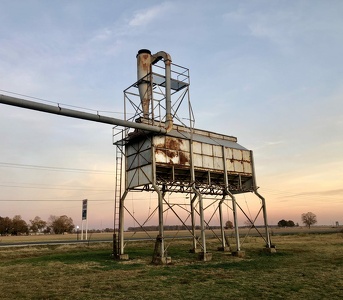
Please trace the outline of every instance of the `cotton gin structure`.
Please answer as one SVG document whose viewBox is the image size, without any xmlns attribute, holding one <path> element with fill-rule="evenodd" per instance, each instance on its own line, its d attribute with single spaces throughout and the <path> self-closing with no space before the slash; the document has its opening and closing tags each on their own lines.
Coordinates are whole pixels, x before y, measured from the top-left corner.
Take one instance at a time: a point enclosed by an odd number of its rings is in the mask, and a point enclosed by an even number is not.
<svg viewBox="0 0 343 300">
<path fill-rule="evenodd" d="M 157 193 L 158 229 L 152 262 L 159 264 L 169 263 L 172 259 L 166 253 L 164 225 L 164 216 L 166 212 L 172 212 L 188 231 L 192 237 L 192 251 L 196 253 L 201 260 L 208 261 L 212 257 L 206 246 L 206 229 L 210 227 L 204 216 L 205 210 L 210 206 L 215 206 L 215 213 L 220 221 L 220 233 L 216 235 L 220 241 L 219 250 L 229 250 L 239 255 L 241 248 L 237 216 L 238 208 L 242 211 L 254 228 L 255 219 L 251 219 L 237 203 L 234 195 L 253 192 L 261 201 L 261 207 L 257 215 L 262 213 L 264 224 L 259 234 L 265 241 L 266 249 L 272 249 L 268 228 L 265 200 L 257 191 L 254 168 L 253 153 L 237 143 L 237 137 L 211 132 L 194 128 L 194 117 L 189 94 L 189 69 L 173 64 L 169 54 L 162 51 L 152 54 L 148 49 L 141 49 L 137 55 L 137 81 L 124 91 L 125 120 L 153 126 L 158 129 L 153 132 L 141 129 L 133 130 L 127 127 L 115 133 L 114 143 L 117 147 L 116 164 L 115 218 L 114 223 L 115 230 L 113 252 L 118 259 L 126 259 L 124 232 L 125 225 L 124 214 L 129 210 L 126 201 L 128 193 L 136 191 Z M 225 221 L 223 215 L 223 203 L 229 201 L 233 216 L 235 249 L 230 249 L 225 232 Z M 168 196 L 175 193 L 185 194 L 187 200 L 186 218 L 176 211 L 177 204 L 169 202 Z M 186 114 L 186 119 L 180 116 Z"/>
</svg>

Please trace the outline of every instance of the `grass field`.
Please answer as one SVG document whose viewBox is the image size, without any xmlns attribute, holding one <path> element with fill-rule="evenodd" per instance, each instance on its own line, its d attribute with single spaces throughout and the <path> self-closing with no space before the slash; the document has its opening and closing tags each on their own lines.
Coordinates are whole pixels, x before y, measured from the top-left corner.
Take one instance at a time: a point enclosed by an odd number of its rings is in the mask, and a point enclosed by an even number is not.
<svg viewBox="0 0 343 300">
<path fill-rule="evenodd" d="M 234 257 L 227 253 L 215 251 L 218 245 L 217 240 L 208 240 L 208 249 L 213 255 L 213 260 L 209 262 L 198 261 L 193 254 L 188 252 L 191 245 L 189 240 L 176 240 L 170 245 L 168 255 L 172 257 L 172 264 L 163 266 L 151 265 L 153 244 L 149 242 L 128 243 L 126 250 L 130 257 L 129 261 L 116 261 L 111 258 L 111 243 L 105 243 L 76 245 L 42 246 L 19 248 L 0 248 L 0 299 L 228 299 L 232 298 L 247 299 L 343 299 L 343 233 L 315 234 L 302 233 L 294 235 L 278 235 L 273 237 L 273 241 L 277 246 L 277 253 L 269 254 L 262 251 L 263 244 L 260 238 L 250 237 L 244 241 L 245 258 Z"/>
</svg>

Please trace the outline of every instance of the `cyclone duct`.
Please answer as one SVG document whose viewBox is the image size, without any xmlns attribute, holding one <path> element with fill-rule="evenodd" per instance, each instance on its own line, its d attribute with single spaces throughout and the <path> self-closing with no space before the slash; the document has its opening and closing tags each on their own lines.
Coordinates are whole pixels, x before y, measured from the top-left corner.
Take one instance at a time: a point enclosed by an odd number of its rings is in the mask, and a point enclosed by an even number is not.
<svg viewBox="0 0 343 300">
<path fill-rule="evenodd" d="M 153 80 L 152 75 L 152 65 L 163 59 L 165 66 L 165 83 L 166 93 L 165 97 L 166 105 L 165 127 L 167 131 L 171 130 L 173 126 L 173 120 L 171 112 L 171 56 L 167 53 L 163 51 L 160 51 L 153 55 L 152 55 L 150 50 L 144 49 L 138 50 L 137 59 L 137 76 L 139 93 L 141 101 L 143 116 L 144 120 L 149 118 L 150 107 L 152 100 L 152 84 Z"/>
</svg>

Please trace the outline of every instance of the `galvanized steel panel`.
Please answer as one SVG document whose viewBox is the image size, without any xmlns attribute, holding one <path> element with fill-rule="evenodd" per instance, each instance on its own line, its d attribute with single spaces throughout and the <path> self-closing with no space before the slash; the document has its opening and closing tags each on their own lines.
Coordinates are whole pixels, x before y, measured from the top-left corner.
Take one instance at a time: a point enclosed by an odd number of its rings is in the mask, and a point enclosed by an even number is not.
<svg viewBox="0 0 343 300">
<path fill-rule="evenodd" d="M 193 144 L 193 152 L 197 154 L 201 154 L 202 152 L 202 146 L 201 148 L 202 144 L 201 143 L 194 141 Z"/>
<path fill-rule="evenodd" d="M 139 161 L 137 155 L 132 155 L 127 157 L 127 168 L 128 170 L 136 168 L 139 166 Z"/>
<path fill-rule="evenodd" d="M 250 162 L 248 162 L 244 161 L 243 164 L 244 169 L 244 173 L 251 174 L 252 174 L 252 167 Z"/>
<path fill-rule="evenodd" d="M 202 168 L 203 166 L 202 157 L 203 156 L 199 154 L 195 154 L 193 155 L 194 161 L 194 165 L 195 167 L 199 167 Z"/>
<path fill-rule="evenodd" d="M 235 172 L 242 173 L 244 172 L 243 165 L 244 164 L 240 161 L 233 160 L 235 161 L 233 161 L 234 167 Z"/>
<path fill-rule="evenodd" d="M 149 149 L 145 151 L 139 153 L 139 166 L 145 165 L 147 164 L 151 164 L 152 162 L 152 156 L 151 149 Z"/>
<path fill-rule="evenodd" d="M 214 169 L 217 170 L 224 170 L 224 162 L 223 158 L 215 157 L 214 158 Z"/>
<path fill-rule="evenodd" d="M 205 155 L 213 156 L 213 152 L 212 145 L 204 143 L 202 143 L 202 154 Z"/>
<path fill-rule="evenodd" d="M 138 172 L 139 180 L 139 186 L 147 184 L 152 182 L 152 165 L 148 165 L 139 169 L 139 174 Z"/>
<path fill-rule="evenodd" d="M 148 138 L 139 142 L 139 151 L 143 151 L 148 149 L 151 148 L 151 140 Z"/>
<path fill-rule="evenodd" d="M 246 161 L 250 162 L 251 160 L 250 155 L 250 151 L 242 151 L 243 155 L 243 160 Z"/>
<path fill-rule="evenodd" d="M 213 157 L 211 156 L 207 156 L 203 155 L 202 158 L 203 156 L 203 167 L 206 168 L 212 169 L 214 168 Z"/>
<path fill-rule="evenodd" d="M 232 172 L 234 172 L 235 171 L 233 161 L 229 159 L 227 159 L 226 162 L 227 171 Z"/>
<path fill-rule="evenodd" d="M 237 149 L 233 149 L 233 158 L 236 160 L 240 160 L 240 162 L 243 158 L 242 151 Z"/>
<path fill-rule="evenodd" d="M 127 171 L 127 182 L 128 188 L 133 188 L 137 186 L 138 186 L 138 173 L 137 169 L 133 169 L 135 170 L 131 170 Z"/>
<path fill-rule="evenodd" d="M 223 157 L 223 147 L 221 146 L 213 145 L 213 155 L 216 157 Z"/>
<path fill-rule="evenodd" d="M 126 151 L 127 155 L 132 155 L 136 153 L 137 153 L 137 152 L 139 148 L 139 147 L 138 143 L 131 143 L 133 144 L 129 144 L 126 148 Z"/>
<path fill-rule="evenodd" d="M 233 157 L 233 149 L 225 147 L 224 150 L 225 148 L 224 152 L 225 150 L 225 157 L 228 159 L 232 159 Z"/>
</svg>

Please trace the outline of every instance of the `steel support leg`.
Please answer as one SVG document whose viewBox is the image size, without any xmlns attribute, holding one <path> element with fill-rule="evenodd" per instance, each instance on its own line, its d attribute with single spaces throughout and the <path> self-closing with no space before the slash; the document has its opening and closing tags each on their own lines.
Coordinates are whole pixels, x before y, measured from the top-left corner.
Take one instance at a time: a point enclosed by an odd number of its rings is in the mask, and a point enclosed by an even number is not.
<svg viewBox="0 0 343 300">
<path fill-rule="evenodd" d="M 222 210 L 222 204 L 225 199 L 225 196 L 219 203 L 218 205 L 219 211 L 220 224 L 221 232 L 222 247 L 222 251 L 226 251 L 225 250 L 227 246 L 226 243 L 224 227 L 223 213 Z"/>
<path fill-rule="evenodd" d="M 228 190 L 227 191 L 228 194 L 232 200 L 233 218 L 234 222 L 234 226 L 235 236 L 236 242 L 237 252 L 241 250 L 239 234 L 238 227 L 237 213 L 237 209 L 236 200 L 233 194 Z"/>
<path fill-rule="evenodd" d="M 195 208 L 194 203 L 197 197 L 197 195 L 195 194 L 192 199 L 190 204 L 191 214 L 192 231 L 193 239 L 193 247 L 192 251 L 197 252 L 197 242 L 195 226 L 196 226 L 195 221 Z"/>
<path fill-rule="evenodd" d="M 271 242 L 269 231 L 269 229 L 267 217 L 266 203 L 265 198 L 261 195 L 255 190 L 255 194 L 261 199 L 262 203 L 263 214 L 265 230 L 266 240 L 267 244 L 266 245 L 267 248 L 271 248 L 272 247 Z"/>
</svg>

